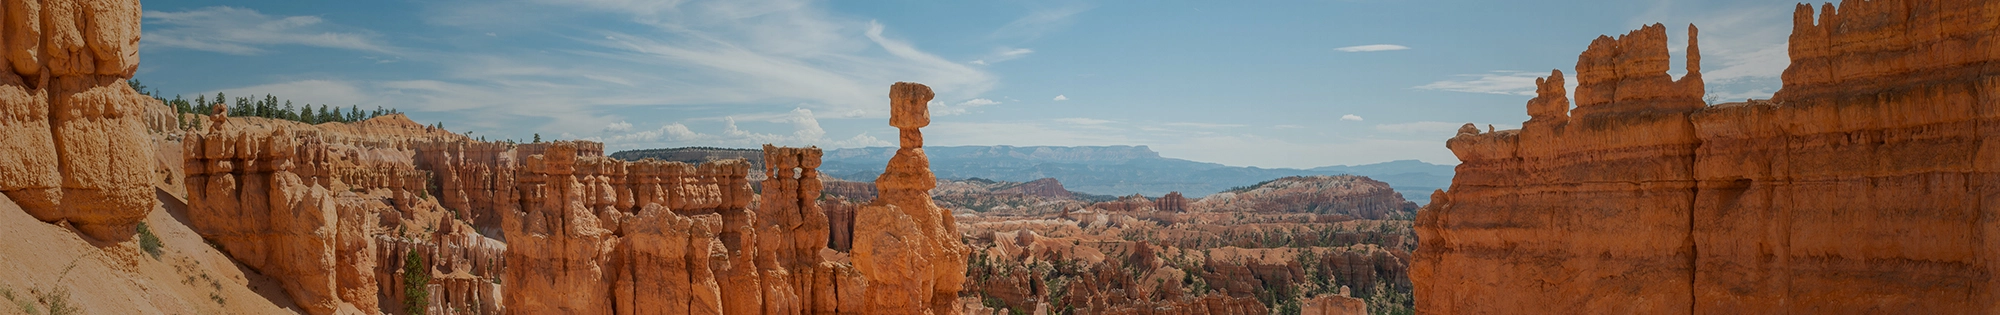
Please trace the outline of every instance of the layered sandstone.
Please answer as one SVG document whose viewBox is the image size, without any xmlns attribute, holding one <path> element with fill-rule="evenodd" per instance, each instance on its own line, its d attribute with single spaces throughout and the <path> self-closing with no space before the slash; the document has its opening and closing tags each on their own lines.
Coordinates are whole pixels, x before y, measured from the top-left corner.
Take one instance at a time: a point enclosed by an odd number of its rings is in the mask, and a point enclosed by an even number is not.
<svg viewBox="0 0 2000 315">
<path fill-rule="evenodd" d="M 923 140 L 919 128 L 929 125 L 928 103 L 933 96 L 930 88 L 921 84 L 898 82 L 890 90 L 892 113 L 890 124 L 899 129 L 901 147 L 875 182 L 880 196 L 873 202 L 858 209 L 854 225 L 853 256 L 854 267 L 866 278 L 868 289 L 863 293 L 865 312 L 882 314 L 955 314 L 957 296 L 965 279 L 967 248 L 961 241 L 952 212 L 934 205 L 928 192 L 938 184 L 922 148 Z"/>
<path fill-rule="evenodd" d="M 10 71 L 0 71 L 0 135 L 0 184 L 0 190 L 21 204 L 24 210 L 38 219 L 49 222 L 65 221 L 99 240 L 127 240 L 135 226 L 158 201 L 153 198 L 151 186 L 157 181 L 151 140 L 146 137 L 145 108 L 158 102 L 134 91 L 124 82 L 137 70 L 140 8 L 137 0 L 100 0 L 92 1 L 14 1 L 5 3 L 6 16 L 0 30 Z"/>
<path fill-rule="evenodd" d="M 1783 87 L 1772 100 L 1701 107 L 1697 88 L 1664 81 L 1657 53 L 1606 55 L 1601 50 L 1635 44 L 1663 53 L 1664 38 L 1649 35 L 1593 44 L 1579 63 L 1577 108 L 1566 116 L 1560 72 L 1543 82 L 1522 130 L 1481 133 L 1475 128 L 1463 131 L 1447 145 L 1463 160 L 1450 192 L 1438 192 L 1419 218 L 1420 249 L 1413 273 L 1420 311 L 1434 313 L 1539 313 L 1554 308 L 1586 313 L 1989 313 L 2000 311 L 2000 281 L 1990 240 L 2000 239 L 2000 228 L 1987 221 L 1997 203 L 1993 131 L 2000 130 L 1989 65 L 2000 58 L 1988 53 L 2000 35 L 2000 26 L 1990 22 L 2000 10 L 1981 1 L 1847 1 L 1838 6 L 1798 6 Z M 1692 29 L 1688 81 L 1699 76 Z M 1647 69 L 1642 78 L 1620 69 Z M 1627 91 L 1639 91 L 1637 100 L 1622 98 Z M 1603 89 L 1616 86 L 1607 102 Z"/>
<path fill-rule="evenodd" d="M 1618 38 L 1600 37 L 1579 57 L 1577 107 L 1570 111 L 1560 71 L 1538 82 L 1538 96 L 1529 102 L 1530 117 L 1521 130 L 1484 133 L 1472 127 L 1447 143 L 1461 161 L 1450 195 L 1433 196 L 1431 207 L 1419 214 L 1420 260 L 1412 265 L 1420 311 L 1447 313 L 1500 310 L 1543 311 L 1552 308 L 1588 313 L 1684 313 L 1691 288 L 1693 249 L 1689 241 L 1689 206 L 1695 198 L 1691 170 L 1697 142 L 1687 114 L 1704 106 L 1692 26 L 1690 30 L 1688 74 L 1678 81 L 1669 77 L 1665 29 L 1656 23 Z"/>
</svg>

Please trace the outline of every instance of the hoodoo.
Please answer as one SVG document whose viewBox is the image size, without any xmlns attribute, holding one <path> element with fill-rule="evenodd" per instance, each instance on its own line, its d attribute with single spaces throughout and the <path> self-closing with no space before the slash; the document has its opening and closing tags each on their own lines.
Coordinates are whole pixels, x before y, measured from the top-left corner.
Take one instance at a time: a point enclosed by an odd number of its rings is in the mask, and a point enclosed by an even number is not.
<svg viewBox="0 0 2000 315">
<path fill-rule="evenodd" d="M 854 222 L 853 247 L 855 267 L 867 278 L 869 289 L 866 296 L 868 311 L 881 314 L 956 314 L 955 302 L 964 282 L 968 248 L 962 243 L 952 213 L 933 204 L 928 192 L 938 184 L 922 148 L 923 138 L 919 129 L 931 123 L 927 107 L 934 94 L 929 87 L 917 83 L 897 82 L 890 90 L 892 110 L 891 125 L 899 129 L 901 146 L 876 182 L 879 197 L 873 202 L 859 209 Z"/>
</svg>

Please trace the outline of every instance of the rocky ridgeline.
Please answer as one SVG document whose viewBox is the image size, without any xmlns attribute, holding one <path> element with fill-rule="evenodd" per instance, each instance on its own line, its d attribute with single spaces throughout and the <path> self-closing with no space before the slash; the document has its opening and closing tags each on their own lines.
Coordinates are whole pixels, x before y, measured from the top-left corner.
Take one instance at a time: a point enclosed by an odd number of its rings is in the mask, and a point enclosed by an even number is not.
<svg viewBox="0 0 2000 315">
<path fill-rule="evenodd" d="M 1665 28 L 1655 24 L 1618 38 L 1597 38 L 1578 59 L 1576 107 L 1571 110 L 1560 71 L 1538 82 L 1538 95 L 1526 105 L 1531 119 L 1519 130 L 1484 132 L 1469 125 L 1447 143 L 1463 162 L 1449 192 L 1439 191 L 1417 221 L 1422 242 L 1412 274 L 1420 310 L 1427 313 L 1544 313 L 1554 308 L 1577 313 L 1922 313 L 1955 314 L 2000 312 L 2000 294 L 1993 271 L 2000 256 L 1986 241 L 2000 239 L 1993 217 L 2000 161 L 1987 151 L 1997 143 L 1993 73 L 2000 28 L 1990 21 L 2000 10 L 1984 1 L 1843 1 L 1839 7 L 1799 5 L 1789 45 L 1792 62 L 1783 74 L 1784 86 L 1772 99 L 1704 106 L 1695 30 L 1689 27 L 1688 74 L 1677 82 L 1668 77 Z"/>
</svg>

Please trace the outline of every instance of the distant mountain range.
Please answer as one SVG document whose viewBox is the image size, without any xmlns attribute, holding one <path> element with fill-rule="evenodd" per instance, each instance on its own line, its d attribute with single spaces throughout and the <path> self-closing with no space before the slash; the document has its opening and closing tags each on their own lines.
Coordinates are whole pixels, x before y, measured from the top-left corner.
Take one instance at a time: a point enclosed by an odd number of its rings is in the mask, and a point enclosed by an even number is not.
<svg viewBox="0 0 2000 315">
<path fill-rule="evenodd" d="M 955 146 L 925 148 L 934 173 L 941 179 L 962 179 L 977 178 L 1014 182 L 1027 182 L 1044 178 L 1055 178 L 1071 191 L 1102 195 L 1125 196 L 1137 193 L 1156 198 L 1177 190 L 1192 199 L 1238 187 L 1246 187 L 1286 176 L 1333 175 L 1350 174 L 1364 176 L 1387 183 L 1407 200 L 1427 205 L 1431 191 L 1448 187 L 1454 172 L 1454 166 L 1404 160 L 1353 166 L 1328 166 L 1305 169 L 1242 167 L 1164 157 L 1144 146 L 1094 146 L 1072 147 L 1040 146 Z M 892 147 L 835 149 L 825 152 L 820 172 L 849 181 L 872 181 L 881 173 L 896 149 Z M 745 158 L 760 164 L 760 149 L 676 148 L 626 151 L 610 154 L 615 158 L 634 160 L 648 157 L 689 162 L 729 158 Z"/>
<path fill-rule="evenodd" d="M 1449 186 L 1455 167 L 1407 160 L 1352 166 L 1329 166 L 1306 169 L 1241 167 L 1163 157 L 1145 146 L 1098 146 L 1076 147 L 1030 146 L 957 146 L 953 147 L 925 147 L 933 172 L 940 178 L 955 179 L 980 178 L 1003 181 L 1024 182 L 1042 178 L 1056 178 L 1070 190 L 1084 193 L 1121 196 L 1135 194 L 1158 197 L 1175 190 L 1193 198 L 1288 176 L 1351 174 L 1365 176 L 1388 183 L 1406 199 L 1426 205 L 1431 192 Z M 856 181 L 871 181 L 880 174 L 896 148 L 881 147 L 829 150 L 824 157 L 821 172 L 842 179 Z"/>
</svg>

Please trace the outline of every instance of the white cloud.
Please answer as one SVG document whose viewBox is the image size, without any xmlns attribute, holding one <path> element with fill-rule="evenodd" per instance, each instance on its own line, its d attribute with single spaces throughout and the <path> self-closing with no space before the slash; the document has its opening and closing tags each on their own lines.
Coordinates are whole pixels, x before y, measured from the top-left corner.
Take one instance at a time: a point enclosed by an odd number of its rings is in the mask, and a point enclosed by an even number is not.
<svg viewBox="0 0 2000 315">
<path fill-rule="evenodd" d="M 619 122 L 608 124 L 605 129 L 606 132 L 621 132 L 630 131 L 633 125 L 627 122 L 623 121 L 619 121 Z"/>
<path fill-rule="evenodd" d="M 1055 97 L 1052 99 L 1055 101 L 1065 101 L 1069 99 L 1064 95 L 1059 95 Z"/>
<path fill-rule="evenodd" d="M 730 106 L 732 112 L 779 111 L 796 107 L 816 112 L 822 118 L 887 117 L 887 86 L 897 81 L 913 81 L 930 85 L 941 99 L 970 99 L 997 85 L 997 78 L 985 71 L 926 52 L 895 35 L 891 26 L 828 12 L 824 5 L 802 0 L 734 1 L 687 1 L 676 4 L 625 0 L 594 0 L 578 6 L 564 1 L 519 0 L 433 3 L 426 22 L 481 33 L 518 28 L 519 22 L 490 16 L 526 17 L 542 24 L 579 25 L 550 40 L 568 45 L 484 49 L 446 55 L 416 52 L 396 55 L 395 61 L 441 69 L 420 76 L 374 80 L 310 80 L 224 89 L 231 94 L 268 93 L 304 102 L 396 107 L 416 117 L 444 117 L 455 131 L 476 130 L 482 134 L 523 138 L 532 133 L 598 135 L 627 118 L 620 110 L 638 107 Z M 311 17 L 265 17 L 250 10 L 217 7 L 186 12 L 147 12 L 147 44 L 156 47 L 204 47 L 208 50 L 247 54 L 261 52 L 270 35 L 238 36 L 224 31 L 219 38 L 205 29 L 234 27 L 256 29 L 256 21 L 294 21 L 281 34 L 353 34 L 369 45 L 347 45 L 359 50 L 388 47 L 361 33 L 339 33 L 334 21 Z M 655 132 L 654 140 L 673 134 L 666 126 L 639 123 L 620 133 Z M 786 134 L 766 124 L 745 124 L 740 131 Z M 987 101 L 966 101 L 957 108 L 972 110 Z M 604 19 L 606 12 L 629 18 L 628 23 Z M 722 137 L 729 134 L 690 128 L 689 132 Z M 578 18 L 607 23 L 568 23 Z M 1033 51 L 1004 54 L 1017 57 Z"/>
<path fill-rule="evenodd" d="M 1340 117 L 1340 120 L 1345 121 L 1363 121 L 1363 117 L 1351 114 L 1347 114 Z"/>
<path fill-rule="evenodd" d="M 655 129 L 632 132 L 614 132 L 616 128 L 608 128 L 605 135 L 583 139 L 604 142 L 610 149 L 625 149 L 694 146 L 742 147 L 756 147 L 766 144 L 793 146 L 816 145 L 826 147 L 848 147 L 885 146 L 891 143 L 863 133 L 844 139 L 829 139 L 812 110 L 800 108 L 782 114 L 752 115 L 741 121 L 750 122 L 774 123 L 791 126 L 791 133 L 769 133 L 750 131 L 739 126 L 738 116 L 729 116 L 718 118 L 723 123 L 720 131 L 702 132 L 680 122 L 666 124 Z"/>
<path fill-rule="evenodd" d="M 979 107 L 1002 104 L 1001 102 L 983 98 L 977 98 L 960 102 L 955 105 L 946 105 L 942 102 L 934 101 L 930 104 L 930 113 L 934 116 L 949 116 L 965 114 L 971 110 Z"/>
<path fill-rule="evenodd" d="M 1547 75 L 1547 73 L 1512 71 L 1495 71 L 1481 74 L 1469 74 L 1455 75 L 1455 80 L 1436 81 L 1425 85 L 1414 87 L 1418 89 L 1475 93 L 1534 96 L 1536 88 L 1535 83 L 1536 79 Z"/>
<path fill-rule="evenodd" d="M 1335 48 L 1336 51 L 1347 52 L 1351 53 L 1358 52 L 1374 52 L 1387 51 L 1406 50 L 1411 48 L 1405 46 L 1390 44 L 1373 44 L 1371 45 L 1364 45 Z"/>
<path fill-rule="evenodd" d="M 223 6 L 212 6 L 203 8 L 174 12 L 148 11 L 142 13 L 146 26 L 142 42 L 146 47 L 167 47 L 206 51 L 237 55 L 256 55 L 266 52 L 265 46 L 296 45 L 394 54 L 393 49 L 377 40 L 372 32 L 333 25 L 316 16 L 297 16 L 279 17 L 269 16 L 252 9 Z"/>
<path fill-rule="evenodd" d="M 1024 48 L 1010 49 L 1003 48 L 991 54 L 984 58 L 972 61 L 971 63 L 981 65 L 987 65 L 1006 61 L 1021 58 L 1033 53 L 1033 50 Z"/>
<path fill-rule="evenodd" d="M 1777 17 L 1790 16 L 1795 8 L 1794 3 L 1786 2 L 1763 3 L 1745 2 L 1716 7 L 1691 6 L 1673 1 L 1654 2 L 1653 7 L 1629 20 L 1631 25 L 1665 24 L 1669 33 L 1669 48 L 1675 55 L 1670 73 L 1682 75 L 1685 49 L 1687 40 L 1686 25 L 1692 23 L 1707 31 L 1700 34 L 1700 51 L 1703 58 L 1703 79 L 1709 93 L 1720 96 L 1722 102 L 1740 101 L 1747 98 L 1769 98 L 1782 84 L 1779 78 L 1790 63 L 1788 45 L 1792 20 Z"/>
</svg>

